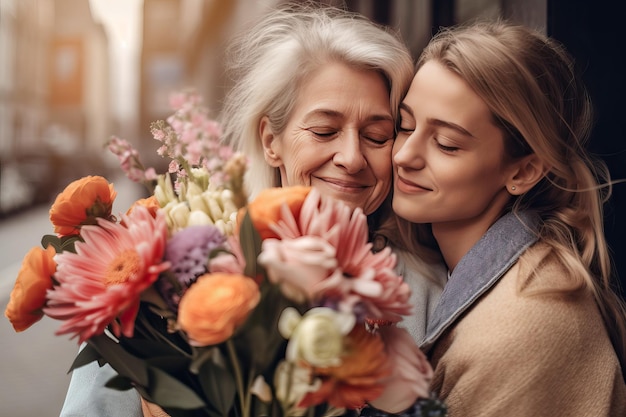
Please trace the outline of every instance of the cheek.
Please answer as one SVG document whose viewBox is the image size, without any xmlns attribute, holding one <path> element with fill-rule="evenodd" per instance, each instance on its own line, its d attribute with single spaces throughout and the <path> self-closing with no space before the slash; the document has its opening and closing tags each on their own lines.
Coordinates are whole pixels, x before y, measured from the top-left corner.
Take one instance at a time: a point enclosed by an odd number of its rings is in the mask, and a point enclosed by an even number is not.
<svg viewBox="0 0 626 417">
<path fill-rule="evenodd" d="M 369 165 L 374 175 L 379 182 L 391 182 L 392 172 L 392 144 L 383 149 L 379 149 L 373 150 L 367 153 L 366 156 Z"/>
<path fill-rule="evenodd" d="M 318 169 L 328 161 L 327 151 L 328 147 L 320 146 L 320 144 L 310 140 L 293 139 L 292 145 L 284 148 L 282 158 L 284 165 L 283 169 L 289 181 L 289 185 L 308 185 L 310 181 L 309 175 Z"/>
</svg>

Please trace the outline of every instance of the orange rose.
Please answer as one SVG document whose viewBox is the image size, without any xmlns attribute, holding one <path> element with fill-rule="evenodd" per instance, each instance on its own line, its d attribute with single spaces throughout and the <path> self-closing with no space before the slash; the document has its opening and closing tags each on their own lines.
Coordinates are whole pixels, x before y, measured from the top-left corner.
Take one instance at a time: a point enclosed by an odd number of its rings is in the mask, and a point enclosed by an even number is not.
<svg viewBox="0 0 626 417">
<path fill-rule="evenodd" d="M 161 208 L 155 196 L 152 195 L 149 197 L 137 200 L 127 211 L 127 215 L 131 213 L 133 209 L 137 206 L 142 206 L 147 207 L 152 217 L 156 217 L 156 212 Z"/>
<path fill-rule="evenodd" d="M 243 324 L 251 311 L 258 303 L 260 299 L 260 292 L 257 284 L 251 278 L 237 274 L 216 273 L 202 275 L 184 294 L 179 305 L 178 320 L 181 329 L 189 335 L 191 345 L 204 346 L 218 344 L 230 338 L 237 327 Z"/>
<path fill-rule="evenodd" d="M 263 191 L 251 202 L 248 204 L 247 209 L 254 225 L 262 239 L 279 237 L 270 229 L 270 225 L 278 222 L 281 218 L 281 205 L 286 204 L 296 219 L 298 219 L 302 205 L 311 188 L 304 186 L 293 186 L 291 187 L 282 187 L 270 188 Z M 241 211 L 239 216 L 241 219 Z"/>
<path fill-rule="evenodd" d="M 5 311 L 5 315 L 13 325 L 15 331 L 20 332 L 28 328 L 43 317 L 42 309 L 46 302 L 46 292 L 53 287 L 52 276 L 56 270 L 56 264 L 53 259 L 56 252 L 52 246 L 48 246 L 45 250 L 39 247 L 32 248 L 25 256 L 15 284 L 10 296 L 10 300 Z"/>
<path fill-rule="evenodd" d="M 336 407 L 342 407 L 354 409 L 361 407 L 367 402 L 379 397 L 383 392 L 385 379 L 390 373 L 384 343 L 379 334 L 368 332 L 365 327 L 356 325 L 348 336 L 347 354 L 341 358 L 342 362 L 340 366 L 323 368 L 315 368 L 314 374 L 322 379 L 322 387 L 317 391 L 308 393 L 298 405 L 300 407 L 308 407 L 319 403 L 326 402 Z"/>
<path fill-rule="evenodd" d="M 107 219 L 111 218 L 112 207 L 116 194 L 112 184 L 109 184 L 105 178 L 100 176 L 87 176 L 73 182 L 68 185 L 57 197 L 50 210 L 50 220 L 54 226 L 54 230 L 58 235 L 63 236 L 79 234 L 82 225 L 91 224 L 96 224 L 96 218 L 100 217 Z"/>
</svg>

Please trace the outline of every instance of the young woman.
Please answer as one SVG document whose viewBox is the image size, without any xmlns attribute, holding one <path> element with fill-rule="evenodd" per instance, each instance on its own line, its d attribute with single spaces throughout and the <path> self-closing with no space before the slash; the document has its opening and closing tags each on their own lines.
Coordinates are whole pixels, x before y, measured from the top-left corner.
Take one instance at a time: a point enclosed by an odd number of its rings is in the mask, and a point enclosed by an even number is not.
<svg viewBox="0 0 626 417">
<path fill-rule="evenodd" d="M 526 28 L 498 21 L 444 30 L 432 40 L 418 60 L 417 72 L 400 109 L 399 131 L 393 148 L 394 176 L 393 210 L 416 228 L 428 224 L 448 267 L 448 282 L 428 326 L 423 347 L 431 357 L 435 368 L 433 388 L 448 405 L 450 416 L 626 416 L 625 354 L 625 316 L 622 302 L 611 290 L 609 256 L 602 225 L 602 204 L 610 191 L 607 169 L 584 150 L 592 122 L 591 104 L 565 50 L 553 40 Z"/>
</svg>

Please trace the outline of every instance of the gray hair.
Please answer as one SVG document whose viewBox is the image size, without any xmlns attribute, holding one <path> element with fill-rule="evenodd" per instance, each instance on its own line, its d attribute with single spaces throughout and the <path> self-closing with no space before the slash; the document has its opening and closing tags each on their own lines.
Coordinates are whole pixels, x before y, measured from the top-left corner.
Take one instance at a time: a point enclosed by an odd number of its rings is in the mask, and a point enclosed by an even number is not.
<svg viewBox="0 0 626 417">
<path fill-rule="evenodd" d="M 281 133 L 290 117 L 301 86 L 315 71 L 329 63 L 336 62 L 345 64 L 352 68 L 379 71 L 388 83 L 391 111 L 395 121 L 398 107 L 411 81 L 413 74 L 413 62 L 407 47 L 395 34 L 360 15 L 328 6 L 295 5 L 291 4 L 272 11 L 248 31 L 235 39 L 228 49 L 228 68 L 235 84 L 226 96 L 221 117 L 225 141 L 244 153 L 249 159 L 249 168 L 246 175 L 246 185 L 251 198 L 265 188 L 281 185 L 277 169 L 269 166 L 265 161 L 259 133 L 259 122 L 264 116 L 268 116 L 273 132 Z"/>
</svg>

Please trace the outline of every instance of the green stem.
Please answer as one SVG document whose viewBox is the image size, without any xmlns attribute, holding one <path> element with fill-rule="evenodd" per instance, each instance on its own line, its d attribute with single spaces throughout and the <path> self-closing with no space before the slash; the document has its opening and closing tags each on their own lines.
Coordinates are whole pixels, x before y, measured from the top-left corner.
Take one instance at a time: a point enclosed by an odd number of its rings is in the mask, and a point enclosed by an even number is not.
<svg viewBox="0 0 626 417">
<path fill-rule="evenodd" d="M 231 362 L 234 371 L 240 404 L 242 412 L 242 417 L 249 417 L 249 412 L 244 389 L 242 374 L 241 370 L 233 342 L 230 339 L 226 341 L 226 344 Z"/>
</svg>

